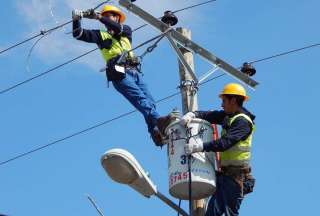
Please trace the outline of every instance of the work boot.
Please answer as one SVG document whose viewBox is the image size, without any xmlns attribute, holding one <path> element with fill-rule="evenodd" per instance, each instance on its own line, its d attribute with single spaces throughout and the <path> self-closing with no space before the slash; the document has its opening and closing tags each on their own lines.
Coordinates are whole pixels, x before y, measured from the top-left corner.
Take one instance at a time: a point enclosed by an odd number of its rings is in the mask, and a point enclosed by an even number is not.
<svg viewBox="0 0 320 216">
<path fill-rule="evenodd" d="M 157 126 L 159 129 L 161 134 L 165 135 L 165 131 L 167 127 L 171 122 L 172 119 L 170 115 L 166 115 L 168 116 L 159 117 L 157 120 Z"/>
<path fill-rule="evenodd" d="M 151 135 L 151 137 L 156 146 L 160 146 L 160 147 L 164 145 L 163 143 L 162 136 L 158 128 L 159 127 L 155 127 L 152 132 Z"/>
</svg>

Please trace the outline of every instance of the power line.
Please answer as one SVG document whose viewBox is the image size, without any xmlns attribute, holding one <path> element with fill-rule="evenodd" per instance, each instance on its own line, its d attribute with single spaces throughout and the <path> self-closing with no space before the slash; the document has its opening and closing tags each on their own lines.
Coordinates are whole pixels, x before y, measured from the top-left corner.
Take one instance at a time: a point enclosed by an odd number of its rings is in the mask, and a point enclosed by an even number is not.
<svg viewBox="0 0 320 216">
<path fill-rule="evenodd" d="M 52 145 L 56 144 L 65 140 L 81 134 L 89 131 L 101 126 L 109 123 L 116 120 L 129 115 L 137 111 L 133 110 L 126 113 L 120 115 L 109 120 L 100 123 L 80 131 L 65 137 L 57 140 L 50 143 L 29 151 L 18 155 L 14 157 L 0 163 L 0 166 L 30 154 L 32 153 L 48 147 Z M 319 43 L 311 45 L 296 49 L 285 52 L 280 53 L 272 56 L 249 62 L 251 63 L 255 63 L 268 60 L 271 59 L 296 52 L 314 47 L 320 45 Z M 167 100 L 181 93 L 179 92 L 175 92 L 177 93 L 172 94 L 157 101 L 155 102 L 158 103 Z M 212 81 L 225 75 L 225 73 L 212 78 L 207 80 L 200 84 L 200 86 Z M 91 50 L 92 53 L 95 50 Z M 0 94 L 2 93 L 1 91 Z"/>
<path fill-rule="evenodd" d="M 71 20 L 56 26 L 50 29 L 46 30 L 41 30 L 40 33 L 34 35 L 20 42 L 18 42 L 9 47 L 5 49 L 0 51 L 0 55 L 16 47 L 34 39 L 40 36 L 44 36 L 43 37 L 58 29 L 62 28 L 62 27 L 71 23 L 72 23 L 72 20 Z M 193 8 L 199 6 L 212 2 L 217 0 L 211 0 L 206 2 L 205 2 L 194 5 L 189 6 L 185 8 L 180 9 L 175 11 L 172 12 L 175 13 Z M 104 1 L 93 8 L 94 10 L 98 8 L 104 4 L 110 1 L 110 0 L 106 1 Z M 149 24 L 144 24 L 140 26 L 133 30 L 133 32 L 142 28 L 148 25 Z"/>
<path fill-rule="evenodd" d="M 89 54 L 94 51 L 98 49 L 99 48 L 95 48 L 95 49 L 88 51 L 85 53 L 81 54 L 81 55 L 74 58 L 55 67 L 48 70 L 35 76 L 25 80 L 7 88 L 0 91 L 0 95 L 5 93 L 18 87 L 29 82 L 45 75 L 55 70 L 72 62 Z M 250 62 L 252 64 L 268 60 L 282 56 L 290 54 L 297 52 L 315 47 L 320 45 L 320 43 L 316 43 L 311 45 L 306 46 L 296 49 L 291 50 L 277 54 Z M 150 42 L 150 40 L 154 40 L 161 36 L 161 34 L 157 36 L 155 37 L 157 38 L 153 38 L 147 41 Z M 139 48 L 139 47 L 143 46 L 145 42 L 141 44 L 134 48 L 135 49 Z"/>
<path fill-rule="evenodd" d="M 197 4 L 193 5 L 180 9 L 173 11 L 173 13 L 176 13 L 186 10 L 196 7 L 207 4 L 213 2 L 218 1 L 216 0 L 211 0 Z"/>
<path fill-rule="evenodd" d="M 211 0 L 209 1 L 204 2 L 197 4 L 193 5 L 183 8 L 173 11 L 171 12 L 174 13 L 178 13 L 182 11 L 191 9 L 192 8 L 207 4 L 218 0 Z M 134 29 L 133 32 L 145 27 L 145 26 L 149 25 L 147 24 L 148 23 L 144 24 Z M 158 17 L 158 19 L 162 18 L 163 17 Z"/>
<path fill-rule="evenodd" d="M 92 52 L 97 50 L 99 48 L 94 49 L 86 52 L 72 59 L 46 71 L 35 76 L 27 79 L 11 86 L 7 88 L 0 91 L 0 95 L 12 90 L 31 81 L 43 76 L 59 68 L 72 62 L 89 54 Z M 37 42 L 47 34 L 68 24 L 72 22 L 72 19 L 71 21 L 61 24 L 55 27 L 50 29 L 47 31 L 41 31 L 41 33 L 34 36 L 24 41 L 14 45 L 0 52 L 0 54 L 19 45 L 35 38 L 41 35 L 43 36 L 34 44 L 32 48 L 34 47 Z M 207 4 L 217 0 L 212 0 L 193 5 L 180 9 L 173 11 L 173 13 L 175 13 L 190 9 L 201 5 Z M 133 32 L 138 30 L 148 25 L 149 24 L 145 24 L 140 26 L 133 30 Z M 93 9 L 95 9 L 99 7 L 108 1 L 104 1 L 98 5 Z M 142 43 L 133 49 L 133 50 L 138 48 L 144 45 L 144 43 Z"/>
<path fill-rule="evenodd" d="M 91 50 L 86 52 L 81 55 L 69 60 L 68 61 L 63 63 L 48 70 L 37 75 L 20 82 L 12 86 L 7 88 L 0 91 L 0 95 L 12 90 L 31 81 L 43 76 L 55 70 L 76 60 L 93 52 L 99 49 L 97 48 Z M 163 36 L 166 32 L 165 32 L 145 41 L 138 45 L 134 48 L 128 51 L 129 52 L 133 51 L 155 40 Z"/>
<path fill-rule="evenodd" d="M 314 43 L 316 44 L 309 45 L 304 47 L 291 50 L 277 54 L 273 55 L 274 56 L 267 57 L 260 59 L 250 62 L 250 64 L 253 64 L 259 62 L 264 61 L 278 57 L 286 55 L 300 51 L 312 48 L 320 45 L 320 43 Z"/>
<path fill-rule="evenodd" d="M 4 165 L 8 163 L 36 152 L 54 145 L 71 138 L 90 131 L 119 119 L 130 115 L 138 111 L 136 110 L 132 110 L 128 112 L 127 112 L 108 120 L 99 123 L 79 131 L 49 143 L 38 147 L 26 152 L 17 155 L 11 158 L 4 161 L 0 162 L 0 166 Z M 180 94 L 180 92 L 177 92 L 160 99 L 156 101 L 157 104 L 170 99 Z M 204 84 L 219 78 L 225 74 L 223 74 L 212 78 L 200 84 L 200 85 L 204 85 Z"/>
<path fill-rule="evenodd" d="M 99 48 L 94 48 L 96 49 L 93 49 L 84 53 L 81 55 L 67 61 L 48 70 L 37 75 L 27 79 L 23 81 L 13 85 L 13 86 L 7 88 L 0 91 L 0 95 L 5 93 L 18 87 L 31 81 L 41 77 L 55 70 L 68 64 L 93 52 Z"/>
</svg>

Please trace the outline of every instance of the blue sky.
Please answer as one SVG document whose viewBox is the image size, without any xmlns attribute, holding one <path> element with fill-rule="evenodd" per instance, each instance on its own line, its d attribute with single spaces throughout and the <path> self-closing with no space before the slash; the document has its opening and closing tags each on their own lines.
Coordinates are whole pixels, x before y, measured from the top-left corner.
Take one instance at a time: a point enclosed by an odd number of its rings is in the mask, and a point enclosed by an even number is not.
<svg viewBox="0 0 320 216">
<path fill-rule="evenodd" d="M 138 112 L 25 157 L 0 167 L 0 212 L 14 216 L 23 215 L 43 216 L 60 215 L 98 215 L 84 195 L 91 194 L 106 215 L 147 215 L 156 211 L 160 215 L 172 215 L 176 213 L 155 198 L 147 199 L 126 186 L 115 183 L 105 174 L 100 164 L 100 157 L 107 150 L 113 148 L 124 148 L 131 152 L 148 172 L 160 191 L 168 195 L 166 150 L 156 148 L 149 137 L 143 118 Z M 248 88 L 250 100 L 246 105 L 256 116 L 257 129 L 254 137 L 252 165 L 257 184 L 254 193 L 249 195 L 242 204 L 241 215 L 315 215 L 319 201 L 320 188 L 316 180 L 320 177 L 318 156 L 320 149 L 318 142 L 319 103 L 318 95 L 320 91 L 318 67 L 320 51 L 318 47 L 255 64 L 258 73 L 254 78 L 261 83 L 255 92 Z M 104 74 L 97 72 L 104 64 L 99 52 L 95 52 L 73 63 L 0 96 L 0 108 L 1 118 L 0 161 L 4 161 L 16 155 L 30 150 L 119 115 L 132 110 L 132 106 L 111 87 L 107 88 Z M 214 3 L 179 13 L 179 25 L 191 29 L 192 39 L 236 67 L 240 66 L 244 61 L 252 61 L 292 49 L 319 42 L 320 31 L 318 27 L 320 1 L 315 0 L 303 1 L 290 0 L 246 1 L 218 0 Z M 85 9 L 95 6 L 100 1 L 50 0 L 22 0 L 18 1 L 2 1 L 0 5 L 1 23 L 0 50 L 35 33 L 69 20 L 72 8 Z M 42 72 L 95 47 L 75 40 L 65 33 L 71 28 L 68 26 L 51 34 L 40 42 L 33 52 L 29 63 L 30 71 L 26 70 L 26 59 L 32 43 L 25 44 L 0 55 L 0 90 Z M 144 59 L 143 65 L 144 77 L 154 97 L 159 99 L 176 92 L 179 77 L 176 57 L 165 39 L 155 51 Z M 220 109 L 220 101 L 217 96 L 224 84 L 235 80 L 227 75 L 201 87 L 199 94 L 199 106 L 201 110 Z M 158 17 L 167 9 L 176 10 L 202 1 L 162 0 L 136 0 L 137 4 Z M 181 108 L 181 100 L 179 96 L 157 105 L 159 111 L 163 116 L 176 107 Z M 158 33 L 150 27 L 137 31 L 133 38 L 135 45 Z M 196 72 L 200 76 L 211 67 L 199 57 L 195 57 Z M 127 23 L 134 27 L 139 26 L 143 21 L 129 14 Z M 97 22 L 84 20 L 83 25 L 87 28 L 103 28 Z"/>
</svg>

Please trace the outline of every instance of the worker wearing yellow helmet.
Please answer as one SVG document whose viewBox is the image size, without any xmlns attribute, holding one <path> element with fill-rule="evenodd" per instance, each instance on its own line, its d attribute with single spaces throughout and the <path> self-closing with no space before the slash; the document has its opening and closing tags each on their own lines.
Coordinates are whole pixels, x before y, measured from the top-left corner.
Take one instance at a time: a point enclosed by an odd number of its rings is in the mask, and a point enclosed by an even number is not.
<svg viewBox="0 0 320 216">
<path fill-rule="evenodd" d="M 219 216 L 223 215 L 230 216 L 235 216 L 239 215 L 239 209 L 245 194 L 252 192 L 255 180 L 251 175 L 250 158 L 251 160 L 251 146 L 252 136 L 255 129 L 254 120 L 255 116 L 243 107 L 243 103 L 249 99 L 246 92 L 245 88 L 239 84 L 235 83 L 230 83 L 225 85 L 222 91 L 219 95 L 222 101 L 222 106 L 223 110 L 217 111 L 202 111 L 190 112 L 182 117 L 181 124 L 186 125 L 190 122 L 192 118 L 199 118 L 204 119 L 213 124 L 221 125 L 222 128 L 221 137 L 210 142 L 204 143 L 194 143 L 185 145 L 185 152 L 189 155 L 196 152 L 207 151 L 220 152 L 220 163 L 221 169 L 217 174 L 217 189 L 215 193 L 211 198 L 207 207 L 206 216 Z"/>
<path fill-rule="evenodd" d="M 162 145 L 162 141 L 160 132 L 157 126 L 160 117 L 156 109 L 156 104 L 143 80 L 142 74 L 140 70 L 140 63 L 138 59 L 131 50 L 132 36 L 132 31 L 129 26 L 123 24 L 126 18 L 125 14 L 118 8 L 112 5 L 105 5 L 102 9 L 100 13 L 95 11 L 92 9 L 86 11 L 76 10 L 72 10 L 73 28 L 73 37 L 79 40 L 91 43 L 96 43 L 101 52 L 102 56 L 106 63 L 106 73 L 108 81 L 111 81 L 115 89 L 121 94 L 138 110 L 142 113 L 148 126 L 148 130 L 150 133 L 152 138 L 156 145 Z M 86 18 L 99 20 L 106 28 L 106 30 L 93 30 L 83 29 L 81 26 L 81 18 Z M 111 105 L 109 109 L 115 109 Z"/>
</svg>

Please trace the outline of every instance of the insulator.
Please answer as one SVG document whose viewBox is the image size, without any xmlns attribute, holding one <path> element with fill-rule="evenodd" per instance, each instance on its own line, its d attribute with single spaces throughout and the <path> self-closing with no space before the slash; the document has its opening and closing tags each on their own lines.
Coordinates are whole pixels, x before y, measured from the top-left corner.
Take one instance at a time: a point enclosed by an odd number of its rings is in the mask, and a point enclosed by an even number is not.
<svg viewBox="0 0 320 216">
<path fill-rule="evenodd" d="M 252 76 L 256 73 L 256 69 L 250 64 L 247 62 L 245 62 L 241 68 L 241 72 L 242 72 L 248 75 L 248 76 Z"/>
<path fill-rule="evenodd" d="M 177 24 L 178 23 L 178 19 L 174 14 L 172 11 L 166 11 L 165 10 L 164 15 L 161 19 L 161 21 L 169 25 L 169 26 L 173 26 Z"/>
</svg>

